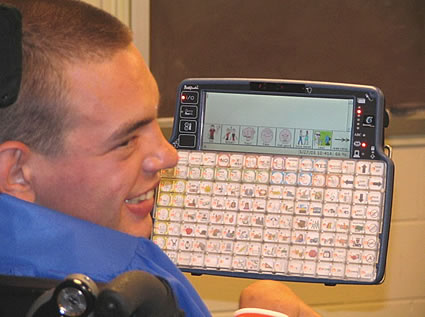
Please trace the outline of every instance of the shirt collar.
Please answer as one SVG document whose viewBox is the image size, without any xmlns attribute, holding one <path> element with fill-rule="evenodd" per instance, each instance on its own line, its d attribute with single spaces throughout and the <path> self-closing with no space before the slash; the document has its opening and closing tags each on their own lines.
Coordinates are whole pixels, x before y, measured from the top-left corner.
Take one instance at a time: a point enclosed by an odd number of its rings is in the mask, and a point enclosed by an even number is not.
<svg viewBox="0 0 425 317">
<path fill-rule="evenodd" d="M 87 274 L 94 279 L 104 280 L 106 275 L 116 274 L 125 271 L 134 255 L 138 243 L 142 238 L 138 238 L 82 220 L 5 194 L 0 194 L 0 239 L 1 243 L 0 258 L 1 266 L 6 266 L 0 272 L 6 275 L 8 270 L 11 275 L 25 275 L 54 278 L 77 272 Z"/>
</svg>

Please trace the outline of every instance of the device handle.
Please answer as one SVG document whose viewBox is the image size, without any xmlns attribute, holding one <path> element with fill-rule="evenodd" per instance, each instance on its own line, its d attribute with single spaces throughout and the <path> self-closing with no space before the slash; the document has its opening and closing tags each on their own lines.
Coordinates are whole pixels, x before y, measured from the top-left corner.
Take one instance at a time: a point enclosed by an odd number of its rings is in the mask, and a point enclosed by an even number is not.
<svg viewBox="0 0 425 317">
<path fill-rule="evenodd" d="M 391 160 L 392 156 L 392 147 L 390 145 L 386 144 L 385 143 L 384 148 L 385 153 Z"/>
</svg>

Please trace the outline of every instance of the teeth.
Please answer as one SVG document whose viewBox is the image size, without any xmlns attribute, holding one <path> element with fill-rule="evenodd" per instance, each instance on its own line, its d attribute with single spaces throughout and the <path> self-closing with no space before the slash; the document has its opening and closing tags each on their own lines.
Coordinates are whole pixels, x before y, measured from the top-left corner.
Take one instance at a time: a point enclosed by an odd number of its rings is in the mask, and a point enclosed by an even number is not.
<svg viewBox="0 0 425 317">
<path fill-rule="evenodd" d="M 140 202 L 145 200 L 150 199 L 154 196 L 154 190 L 152 190 L 146 193 L 141 195 L 134 198 L 125 200 L 126 203 L 132 204 L 136 204 Z"/>
</svg>

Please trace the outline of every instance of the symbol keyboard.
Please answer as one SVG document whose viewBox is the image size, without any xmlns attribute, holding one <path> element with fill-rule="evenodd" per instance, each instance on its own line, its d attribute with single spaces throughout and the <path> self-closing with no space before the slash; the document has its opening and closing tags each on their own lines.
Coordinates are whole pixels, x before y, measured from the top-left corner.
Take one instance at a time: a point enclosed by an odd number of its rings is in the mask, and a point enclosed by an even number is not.
<svg viewBox="0 0 425 317">
<path fill-rule="evenodd" d="M 375 279 L 379 252 L 385 190 L 386 163 L 382 161 L 303 157 L 246 153 L 187 151 L 179 150 L 179 161 L 175 168 L 162 171 L 161 180 L 156 196 L 154 215 L 153 241 L 181 268 L 226 272 L 235 272 L 342 280 L 371 281 Z"/>
</svg>

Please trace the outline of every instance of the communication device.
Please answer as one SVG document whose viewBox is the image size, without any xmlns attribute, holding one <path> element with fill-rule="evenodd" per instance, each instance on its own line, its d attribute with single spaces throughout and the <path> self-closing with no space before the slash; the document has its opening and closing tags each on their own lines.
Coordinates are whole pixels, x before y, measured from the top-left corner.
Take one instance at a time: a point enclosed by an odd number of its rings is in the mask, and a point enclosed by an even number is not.
<svg viewBox="0 0 425 317">
<path fill-rule="evenodd" d="M 384 144 L 384 128 L 386 116 L 383 93 L 376 87 L 348 84 L 305 81 L 260 79 L 189 79 L 182 82 L 178 89 L 173 131 L 170 141 L 178 151 L 179 160 L 175 168 L 163 170 L 153 213 L 154 225 L 152 240 L 185 272 L 226 276 L 333 284 L 377 284 L 383 281 L 386 259 L 391 213 L 394 165 Z"/>
</svg>

